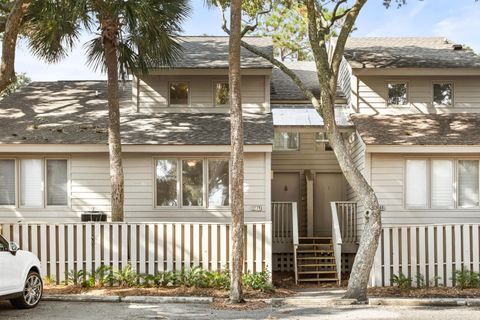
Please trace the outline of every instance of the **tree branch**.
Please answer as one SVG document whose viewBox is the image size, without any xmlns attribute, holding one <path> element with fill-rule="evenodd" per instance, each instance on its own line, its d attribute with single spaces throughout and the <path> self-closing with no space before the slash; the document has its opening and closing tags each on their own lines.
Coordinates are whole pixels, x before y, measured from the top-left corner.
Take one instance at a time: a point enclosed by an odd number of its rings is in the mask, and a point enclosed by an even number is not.
<svg viewBox="0 0 480 320">
<path fill-rule="evenodd" d="M 8 16 L 5 25 L 5 30 L 3 36 L 2 51 L 2 55 L 0 63 L 0 92 L 3 92 L 16 79 L 14 66 L 15 62 L 15 55 L 17 39 L 20 29 L 23 17 L 32 1 L 33 0 L 17 0 L 13 5 L 11 11 Z"/>
</svg>

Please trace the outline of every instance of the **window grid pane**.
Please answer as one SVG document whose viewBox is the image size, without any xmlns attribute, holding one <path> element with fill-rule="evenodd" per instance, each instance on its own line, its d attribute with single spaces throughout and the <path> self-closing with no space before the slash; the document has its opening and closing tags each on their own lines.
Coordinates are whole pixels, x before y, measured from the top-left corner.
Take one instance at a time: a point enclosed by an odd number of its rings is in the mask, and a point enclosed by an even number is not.
<svg viewBox="0 0 480 320">
<path fill-rule="evenodd" d="M 15 160 L 0 160 L 0 205 L 15 205 Z"/>
<path fill-rule="evenodd" d="M 170 105 L 188 105 L 189 87 L 188 83 L 184 82 L 176 82 L 174 83 L 170 83 L 170 94 L 169 92 L 170 102 L 169 100 Z"/>
<path fill-rule="evenodd" d="M 208 206 L 229 206 L 229 160 L 208 160 L 208 175 L 209 179 L 208 186 Z"/>
<path fill-rule="evenodd" d="M 453 172 L 453 160 L 431 160 L 431 201 L 432 207 L 441 208 L 453 208 L 454 206 Z"/>
<path fill-rule="evenodd" d="M 389 83 L 387 84 L 388 92 L 388 105 L 405 105 L 408 103 L 407 98 L 407 84 L 405 83 Z"/>
<path fill-rule="evenodd" d="M 157 206 L 178 206 L 177 185 L 177 160 L 156 160 L 156 202 Z"/>
<path fill-rule="evenodd" d="M 216 83 L 215 94 L 215 105 L 228 105 L 229 103 L 229 86 L 228 82 L 218 82 L 220 83 Z"/>
<path fill-rule="evenodd" d="M 452 105 L 453 95 L 453 84 L 451 83 L 437 83 L 433 85 L 434 96 L 433 101 L 435 106 L 450 106 Z"/>
<path fill-rule="evenodd" d="M 479 162 L 476 160 L 458 160 L 458 197 L 459 207 L 465 208 L 478 207 L 479 205 Z"/>
<path fill-rule="evenodd" d="M 423 208 L 427 206 L 427 160 L 406 160 L 406 205 L 409 207 Z"/>
<path fill-rule="evenodd" d="M 183 206 L 203 206 L 203 161 L 199 159 L 189 159 L 187 160 L 182 160 L 182 202 Z"/>
<path fill-rule="evenodd" d="M 68 205 L 68 194 L 67 187 L 68 183 L 67 168 L 67 160 L 47 160 L 47 205 Z"/>
<path fill-rule="evenodd" d="M 298 150 L 298 133 L 292 132 L 275 132 L 274 137 L 274 149 L 279 150 Z"/>
<path fill-rule="evenodd" d="M 21 182 L 20 180 L 21 188 L 21 193 L 20 191 L 21 199 L 21 205 L 29 207 L 39 207 L 43 206 L 43 172 L 42 165 L 43 161 L 40 159 L 25 159 L 21 160 L 21 164 L 20 168 L 21 172 Z"/>
</svg>

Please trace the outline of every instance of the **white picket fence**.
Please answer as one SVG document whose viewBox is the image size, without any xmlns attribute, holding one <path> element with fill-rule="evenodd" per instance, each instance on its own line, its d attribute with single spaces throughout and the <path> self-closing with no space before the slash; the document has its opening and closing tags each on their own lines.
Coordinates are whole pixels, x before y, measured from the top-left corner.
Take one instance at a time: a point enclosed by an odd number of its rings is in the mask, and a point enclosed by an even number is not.
<svg viewBox="0 0 480 320">
<path fill-rule="evenodd" d="M 65 272 L 83 270 L 90 272 L 102 265 L 108 265 L 115 269 L 123 268 L 129 264 L 140 273 L 155 274 L 162 271 L 171 271 L 198 266 L 210 270 L 228 269 L 231 259 L 231 228 L 229 224 L 198 223 L 100 223 L 28 224 L 2 224 L 2 232 L 5 237 L 18 243 L 22 249 L 33 251 L 40 258 L 43 274 L 54 278 L 58 282 L 65 280 Z M 245 229 L 245 270 L 256 272 L 267 270 L 271 271 L 272 261 L 272 231 L 270 221 L 259 223 L 247 223 Z"/>
<path fill-rule="evenodd" d="M 454 280 L 455 271 L 463 269 L 480 272 L 480 224 L 447 224 L 445 225 L 431 225 L 388 227 L 383 228 L 381 239 L 376 254 L 372 274 L 372 286 L 387 286 L 391 285 L 392 276 L 402 273 L 413 280 L 412 284 L 416 285 L 416 276 L 421 275 L 425 280 L 425 284 L 432 286 L 438 285 L 447 286 L 455 285 Z"/>
</svg>

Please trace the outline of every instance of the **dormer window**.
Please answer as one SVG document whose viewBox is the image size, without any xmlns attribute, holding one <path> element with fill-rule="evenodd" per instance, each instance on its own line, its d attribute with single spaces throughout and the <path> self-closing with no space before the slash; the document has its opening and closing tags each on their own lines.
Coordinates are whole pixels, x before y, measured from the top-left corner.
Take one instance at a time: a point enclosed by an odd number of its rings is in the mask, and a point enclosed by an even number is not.
<svg viewBox="0 0 480 320">
<path fill-rule="evenodd" d="M 444 106 L 451 107 L 453 104 L 453 94 L 454 96 L 453 87 L 453 83 L 449 82 L 439 82 L 433 84 L 433 105 L 436 106 Z"/>
<path fill-rule="evenodd" d="M 169 85 L 169 104 L 172 106 L 184 105 L 189 105 L 189 83 L 187 82 L 171 82 Z"/>
<path fill-rule="evenodd" d="M 392 106 L 406 105 L 408 102 L 407 91 L 408 87 L 406 82 L 389 82 L 388 84 L 387 82 L 388 96 L 387 105 Z"/>
<path fill-rule="evenodd" d="M 227 82 L 216 82 L 215 85 L 215 106 L 227 106 L 229 103 L 229 83 Z"/>
</svg>

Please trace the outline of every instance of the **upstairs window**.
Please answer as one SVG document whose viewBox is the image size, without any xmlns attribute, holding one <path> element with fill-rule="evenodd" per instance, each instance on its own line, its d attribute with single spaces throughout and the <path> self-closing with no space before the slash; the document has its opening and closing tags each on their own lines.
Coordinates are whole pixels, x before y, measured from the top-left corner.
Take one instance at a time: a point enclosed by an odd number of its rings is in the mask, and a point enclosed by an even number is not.
<svg viewBox="0 0 480 320">
<path fill-rule="evenodd" d="M 397 82 L 392 82 L 387 84 L 388 93 L 388 97 L 387 104 L 392 106 L 399 105 L 405 105 L 408 103 L 407 90 L 407 83 Z"/>
<path fill-rule="evenodd" d="M 299 144 L 299 134 L 295 132 L 275 132 L 274 137 L 274 144 L 273 148 L 276 150 L 298 150 Z"/>
<path fill-rule="evenodd" d="M 182 160 L 182 192 L 183 206 L 203 206 L 203 161 L 199 159 L 189 159 L 187 160 Z"/>
<path fill-rule="evenodd" d="M 406 206 L 410 208 L 427 208 L 427 160 L 406 160 Z"/>
<path fill-rule="evenodd" d="M 453 105 L 453 83 L 449 82 L 446 82 L 442 83 L 434 83 L 433 86 L 433 105 L 436 106 L 446 106 L 448 107 Z"/>
<path fill-rule="evenodd" d="M 228 82 L 217 82 L 215 85 L 215 106 L 225 106 L 229 104 L 229 86 Z"/>
<path fill-rule="evenodd" d="M 0 205 L 15 205 L 15 199 L 16 195 L 15 190 L 15 160 L 0 160 Z"/>
<path fill-rule="evenodd" d="M 458 177 L 458 206 L 462 208 L 472 208 L 479 207 L 479 161 L 475 160 L 459 160 L 457 173 Z"/>
<path fill-rule="evenodd" d="M 172 105 L 188 105 L 189 103 L 189 86 L 188 82 L 171 82 L 169 85 L 169 104 Z"/>
<path fill-rule="evenodd" d="M 333 149 L 331 146 L 327 136 L 325 132 L 319 132 L 315 133 L 315 140 L 317 148 L 317 152 L 319 150 L 329 151 L 333 151 Z"/>
</svg>

